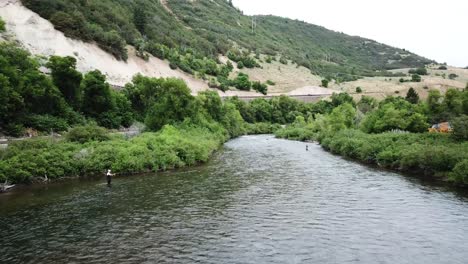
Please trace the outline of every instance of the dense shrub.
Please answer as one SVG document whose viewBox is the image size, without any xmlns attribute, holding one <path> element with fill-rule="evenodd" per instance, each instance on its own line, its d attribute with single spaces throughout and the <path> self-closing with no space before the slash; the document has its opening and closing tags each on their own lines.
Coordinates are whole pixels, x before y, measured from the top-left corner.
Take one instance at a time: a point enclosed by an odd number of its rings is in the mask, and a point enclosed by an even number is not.
<svg viewBox="0 0 468 264">
<path fill-rule="evenodd" d="M 251 80 L 250 82 L 249 77 L 248 75 L 243 73 L 239 73 L 233 84 L 236 88 L 240 90 L 244 90 L 248 91 L 251 89 L 252 85 Z"/>
<path fill-rule="evenodd" d="M 420 67 L 422 68 L 413 69 L 409 70 L 409 74 L 425 75 L 429 74 L 428 73 L 427 69 L 424 67 Z"/>
<path fill-rule="evenodd" d="M 468 159 L 464 159 L 464 160 L 458 163 L 457 164 L 453 170 L 453 172 L 449 175 L 451 180 L 455 181 L 457 183 L 468 185 Z"/>
<path fill-rule="evenodd" d="M 451 123 L 451 124 L 453 128 L 453 135 L 456 139 L 463 140 L 468 140 L 468 115 L 464 115 L 453 119 Z"/>
<path fill-rule="evenodd" d="M 6 30 L 5 23 L 0 16 L 0 32 L 2 32 Z"/>
<path fill-rule="evenodd" d="M 110 138 L 105 128 L 100 127 L 96 125 L 88 125 L 84 126 L 80 126 L 70 129 L 66 135 L 66 139 L 71 142 L 77 142 L 82 144 L 86 142 L 95 141 L 105 141 L 110 139 Z"/>
<path fill-rule="evenodd" d="M 421 82 L 422 79 L 420 75 L 416 74 L 413 74 L 412 77 L 412 81 L 415 82 Z"/>
<path fill-rule="evenodd" d="M 448 79 L 454 80 L 459 77 L 457 74 L 452 73 L 451 74 L 450 73 L 448 77 L 450 78 Z"/>
<path fill-rule="evenodd" d="M 258 81 L 256 81 L 252 83 L 252 86 L 253 90 L 254 90 L 265 95 L 266 95 L 268 90 L 267 85 L 262 83 Z"/>
<path fill-rule="evenodd" d="M 329 80 L 325 79 L 324 78 L 321 82 L 322 86 L 323 87 L 327 88 L 329 83 Z"/>
<path fill-rule="evenodd" d="M 227 139 L 222 127 L 202 128 L 186 124 L 177 127 L 171 126 L 166 126 L 160 131 L 156 133 L 146 133 L 130 140 L 120 138 L 104 141 L 97 141 L 93 138 L 91 142 L 83 144 L 65 141 L 53 142 L 49 140 L 27 140 L 13 144 L 5 151 L 4 156 L 0 161 L 0 179 L 15 183 L 28 183 L 47 176 L 50 180 L 68 176 L 89 175 L 103 174 L 109 168 L 119 174 L 124 174 L 162 170 L 194 164 L 198 162 L 205 162 L 218 147 Z M 88 127 L 74 130 L 69 132 L 79 134 L 77 141 L 84 139 L 89 140 L 87 133 L 92 129 Z"/>
</svg>

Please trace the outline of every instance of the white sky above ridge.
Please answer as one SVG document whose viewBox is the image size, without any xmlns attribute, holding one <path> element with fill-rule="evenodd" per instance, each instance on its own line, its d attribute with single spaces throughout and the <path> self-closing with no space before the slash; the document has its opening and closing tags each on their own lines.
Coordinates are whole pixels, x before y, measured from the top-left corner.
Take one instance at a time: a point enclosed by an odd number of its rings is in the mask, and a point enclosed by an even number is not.
<svg viewBox="0 0 468 264">
<path fill-rule="evenodd" d="M 301 20 L 333 30 L 372 39 L 385 44 L 406 49 L 417 54 L 437 61 L 441 63 L 446 62 L 450 65 L 461 67 L 468 66 L 468 0 L 448 0 L 442 1 L 428 0 L 284 0 L 233 0 L 234 5 L 249 15 L 274 15 Z"/>
</svg>

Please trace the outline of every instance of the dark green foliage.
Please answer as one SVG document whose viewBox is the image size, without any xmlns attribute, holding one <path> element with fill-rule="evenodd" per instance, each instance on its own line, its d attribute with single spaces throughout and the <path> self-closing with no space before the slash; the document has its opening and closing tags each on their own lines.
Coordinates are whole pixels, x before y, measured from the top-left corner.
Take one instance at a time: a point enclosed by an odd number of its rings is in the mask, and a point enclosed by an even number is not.
<svg viewBox="0 0 468 264">
<path fill-rule="evenodd" d="M 450 73 L 448 77 L 450 78 L 448 79 L 454 80 L 459 77 L 457 74 L 452 73 L 451 74 Z"/>
<path fill-rule="evenodd" d="M 32 114 L 28 116 L 27 116 L 25 120 L 24 121 L 24 126 L 34 128 L 40 131 L 50 132 L 51 131 L 58 131 L 58 132 L 67 130 L 69 126 L 67 119 L 58 117 L 52 115 L 44 114 L 42 115 Z"/>
<path fill-rule="evenodd" d="M 458 117 L 451 120 L 451 125 L 453 129 L 453 135 L 456 139 L 461 140 L 468 140 L 468 115 L 465 115 Z"/>
<path fill-rule="evenodd" d="M 276 83 L 270 80 L 268 80 L 267 79 L 266 84 L 272 86 L 276 85 Z"/>
<path fill-rule="evenodd" d="M 362 122 L 361 125 L 362 130 L 368 133 L 380 133 L 392 130 L 401 130 L 413 132 L 425 132 L 429 126 L 427 122 L 427 117 L 414 105 L 400 97 L 391 97 L 381 102 L 377 110 L 368 114 Z"/>
<path fill-rule="evenodd" d="M 243 69 L 244 67 L 244 63 L 241 61 L 237 63 L 237 68 L 239 69 Z"/>
<path fill-rule="evenodd" d="M 98 119 L 100 118 L 102 114 L 106 112 L 113 107 L 110 85 L 106 82 L 106 78 L 100 71 L 96 70 L 85 74 L 82 85 L 83 95 L 83 100 L 82 111 L 88 116 Z"/>
<path fill-rule="evenodd" d="M 406 96 L 406 100 L 409 102 L 413 104 L 417 104 L 419 101 L 419 96 L 417 92 L 416 92 L 414 88 L 411 87 L 408 91 Z"/>
<path fill-rule="evenodd" d="M 268 90 L 267 85 L 257 81 L 256 81 L 252 83 L 252 89 L 256 91 L 265 95 L 266 95 Z"/>
<path fill-rule="evenodd" d="M 240 90 L 243 90 L 250 91 L 252 84 L 250 80 L 248 75 L 243 73 L 239 73 L 237 77 L 233 82 L 234 87 L 235 87 Z"/>
<path fill-rule="evenodd" d="M 103 141 L 107 138 L 99 132 L 90 137 L 95 131 L 90 128 L 79 128 L 83 131 L 70 131 L 78 134 L 77 141 L 92 141 L 83 144 L 76 142 L 60 141 L 55 143 L 48 140 L 27 140 L 10 145 L 0 161 L 0 179 L 7 180 L 12 183 L 28 183 L 36 181 L 38 177 L 42 178 L 46 175 L 51 180 L 69 176 L 94 175 L 101 175 L 109 168 L 119 174 L 127 174 L 163 170 L 191 165 L 201 162 L 206 162 L 211 155 L 227 138 L 224 128 L 218 124 L 208 123 L 209 128 L 196 127 L 189 124 L 183 124 L 177 127 L 167 126 L 157 133 L 146 133 L 130 140 L 119 138 Z"/>
<path fill-rule="evenodd" d="M 110 138 L 105 128 L 100 127 L 95 125 L 88 125 L 84 126 L 80 126 L 70 129 L 66 135 L 66 139 L 71 142 L 77 142 L 82 144 L 87 142 L 94 141 L 105 141 L 110 139 Z"/>
<path fill-rule="evenodd" d="M 410 71 L 407 73 L 411 74 L 424 75 L 428 75 L 427 69 L 424 67 L 422 67 L 420 68 L 408 70 Z"/>
<path fill-rule="evenodd" d="M 289 64 L 288 63 L 288 60 L 284 57 L 280 57 L 279 62 L 285 65 Z"/>
<path fill-rule="evenodd" d="M 20 136 L 25 125 L 29 125 L 36 122 L 26 122 L 32 120 L 31 115 L 51 115 L 60 118 L 68 119 L 71 115 L 72 110 L 68 107 L 59 90 L 53 84 L 51 79 L 39 71 L 39 66 L 37 62 L 31 58 L 29 53 L 16 47 L 12 44 L 4 43 L 0 43 L 0 131 L 15 136 Z"/>
<path fill-rule="evenodd" d="M 457 183 L 461 184 L 468 185 L 468 159 L 465 159 L 457 164 L 453 170 L 453 171 L 449 176 L 451 180 L 456 182 Z"/>
<path fill-rule="evenodd" d="M 363 113 L 364 114 L 366 114 L 371 111 L 375 109 L 378 105 L 378 103 L 376 99 L 369 96 L 363 96 L 357 105 L 357 109 Z"/>
<path fill-rule="evenodd" d="M 413 74 L 412 77 L 412 82 L 421 82 L 422 79 L 420 75 L 416 74 Z"/>
<path fill-rule="evenodd" d="M 168 78 L 161 83 L 161 88 L 155 96 L 154 100 L 147 111 L 145 119 L 145 123 L 148 128 L 153 131 L 157 131 L 167 124 L 175 124 L 184 121 L 184 119 L 195 116 L 196 110 L 194 107 L 195 102 L 193 97 L 190 93 L 190 90 L 185 83 L 185 82 L 179 79 L 172 78 Z"/>
<path fill-rule="evenodd" d="M 323 87 L 327 88 L 329 83 L 329 80 L 325 79 L 324 79 L 320 82 L 322 83 L 322 87 Z"/>
<path fill-rule="evenodd" d="M 444 65 L 441 66 L 437 69 L 442 70 L 447 70 L 447 67 Z"/>
<path fill-rule="evenodd" d="M 271 16 L 258 16 L 256 34 L 251 34 L 251 18 L 235 8 L 228 1 L 218 0 L 180 1 L 168 1 L 167 4 L 172 12 L 168 12 L 159 1 L 147 0 L 132 1 L 110 0 L 22 0 L 23 4 L 53 23 L 55 27 L 69 36 L 87 41 L 95 41 L 103 48 L 119 58 L 125 59 L 127 55 L 125 44 L 135 44 L 137 39 L 146 38 L 151 45 L 163 45 L 171 50 L 176 50 L 184 56 L 188 47 L 198 56 L 215 59 L 220 54 L 226 54 L 233 48 L 231 43 L 236 42 L 239 48 L 274 57 L 278 54 L 282 54 L 282 63 L 287 58 L 298 64 L 305 66 L 315 73 L 322 75 L 339 72 L 351 75 L 369 76 L 389 74 L 388 69 L 421 67 L 431 61 L 403 50 L 394 48 L 363 38 L 350 36 L 298 21 Z M 257 67 L 257 63 L 253 58 L 248 62 L 242 60 L 245 67 Z M 157 51 L 150 46 L 148 52 L 156 54 L 150 51 Z"/>
<path fill-rule="evenodd" d="M 354 106 L 356 105 L 354 101 L 353 97 L 346 93 L 333 93 L 331 97 L 331 104 L 335 107 L 348 103 Z"/>
<path fill-rule="evenodd" d="M 436 90 L 430 90 L 429 93 L 426 104 L 428 109 L 428 114 L 432 123 L 445 122 L 453 118 L 464 114 L 468 114 L 468 90 L 461 91 L 454 89 L 448 89 L 445 96 L 441 95 L 440 91 Z"/>
<path fill-rule="evenodd" d="M 52 56 L 46 66 L 51 70 L 51 74 L 54 84 L 59 88 L 67 103 L 72 106 L 76 109 L 79 109 L 81 101 L 81 93 L 80 86 L 82 78 L 82 74 L 76 70 L 76 59 L 72 57 L 66 57 Z"/>
<path fill-rule="evenodd" d="M 447 135 L 435 134 L 409 134 L 389 133 L 373 135 L 366 134 L 362 132 L 353 130 L 344 130 L 334 135 L 322 137 L 321 142 L 323 147 L 335 153 L 366 162 L 379 164 L 380 166 L 407 171 L 419 172 L 430 175 L 441 173 L 447 174 L 451 171 L 461 162 L 467 158 L 468 143 L 461 144 L 452 141 Z"/>
<path fill-rule="evenodd" d="M 5 23 L 0 16 L 0 32 L 2 32 L 6 30 Z"/>
<path fill-rule="evenodd" d="M 360 87 L 356 87 L 356 93 L 362 93 L 362 88 Z"/>
</svg>

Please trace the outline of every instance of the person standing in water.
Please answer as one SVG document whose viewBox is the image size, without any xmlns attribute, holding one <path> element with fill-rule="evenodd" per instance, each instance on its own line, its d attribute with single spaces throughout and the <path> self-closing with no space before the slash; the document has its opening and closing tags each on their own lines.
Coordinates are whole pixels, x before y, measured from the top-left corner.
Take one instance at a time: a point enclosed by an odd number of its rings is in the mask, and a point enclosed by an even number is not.
<svg viewBox="0 0 468 264">
<path fill-rule="evenodd" d="M 109 168 L 106 174 L 107 182 L 108 186 L 112 186 L 111 185 L 112 176 L 116 175 L 114 173 L 113 175 L 111 171 Z"/>
</svg>

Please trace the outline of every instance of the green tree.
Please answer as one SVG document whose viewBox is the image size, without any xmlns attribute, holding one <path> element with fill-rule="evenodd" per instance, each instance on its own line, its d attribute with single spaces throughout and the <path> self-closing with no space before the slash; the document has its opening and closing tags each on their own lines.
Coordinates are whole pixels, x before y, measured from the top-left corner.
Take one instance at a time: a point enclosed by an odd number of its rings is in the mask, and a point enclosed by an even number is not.
<svg viewBox="0 0 468 264">
<path fill-rule="evenodd" d="M 451 123 L 451 125 L 453 128 L 453 135 L 456 139 L 463 140 L 468 140 L 468 115 L 464 115 L 453 119 Z"/>
<path fill-rule="evenodd" d="M 331 97 L 331 104 L 335 107 L 339 106 L 343 104 L 348 103 L 352 105 L 353 106 L 355 106 L 355 103 L 353 97 L 346 93 L 333 93 Z"/>
<path fill-rule="evenodd" d="M 252 84 L 249 79 L 249 77 L 248 75 L 243 73 L 239 73 L 237 77 L 234 81 L 234 85 L 237 89 L 242 90 L 250 91 Z"/>
<path fill-rule="evenodd" d="M 59 88 L 68 104 L 74 107 L 74 109 L 79 109 L 81 101 L 81 91 L 80 86 L 82 79 L 82 74 L 76 70 L 76 59 L 72 57 L 68 56 L 67 57 L 51 56 L 46 66 L 51 70 L 51 74 L 54 84 Z"/>
<path fill-rule="evenodd" d="M 2 32 L 6 30 L 5 23 L 0 16 L 0 32 Z"/>
<path fill-rule="evenodd" d="M 324 79 L 320 82 L 322 83 L 322 87 L 328 88 L 329 80 L 325 79 Z"/>
<path fill-rule="evenodd" d="M 267 94 L 268 89 L 267 85 L 262 83 L 258 81 L 256 81 L 252 83 L 252 86 L 253 90 L 254 90 L 261 93 L 265 95 Z"/>
<path fill-rule="evenodd" d="M 451 74 L 450 73 L 448 77 L 450 78 L 448 79 L 454 80 L 459 77 L 457 74 L 452 73 Z"/>
<path fill-rule="evenodd" d="M 198 94 L 197 98 L 201 103 L 202 108 L 206 110 L 206 115 L 211 117 L 213 120 L 218 121 L 218 122 L 222 120 L 224 114 L 223 103 L 220 96 L 219 96 L 217 92 L 211 91 L 205 91 Z"/>
<path fill-rule="evenodd" d="M 326 121 L 327 125 L 331 132 L 335 132 L 339 131 L 343 129 L 350 128 L 354 125 L 354 120 L 356 115 L 356 111 L 352 104 L 347 103 L 345 103 L 335 108 L 327 118 Z"/>
<path fill-rule="evenodd" d="M 106 82 L 106 78 L 100 71 L 96 70 L 85 74 L 82 84 L 83 95 L 83 99 L 82 110 L 84 114 L 95 119 L 99 123 L 97 124 L 102 124 L 101 119 L 105 113 L 113 109 L 114 105 L 112 98 L 110 85 Z"/>
<path fill-rule="evenodd" d="M 145 34 L 147 21 L 147 14 L 144 5 L 140 3 L 139 5 L 138 3 L 134 9 L 134 11 L 133 18 L 135 26 L 141 34 Z"/>
<path fill-rule="evenodd" d="M 412 77 L 412 81 L 415 82 L 421 82 L 422 79 L 420 75 L 416 74 L 413 74 Z"/>
<path fill-rule="evenodd" d="M 155 98 L 154 104 L 150 108 L 145 119 L 145 123 L 148 128 L 153 131 L 160 130 L 165 124 L 173 124 L 184 121 L 185 118 L 193 117 L 196 112 L 194 97 L 190 94 L 190 90 L 185 83 L 185 82 L 179 79 L 169 78 L 162 83 L 161 89 Z"/>
<path fill-rule="evenodd" d="M 406 96 L 406 100 L 409 102 L 413 104 L 417 104 L 419 101 L 419 96 L 417 92 L 416 92 L 414 88 L 411 87 L 408 91 Z"/>
<path fill-rule="evenodd" d="M 362 113 L 366 114 L 374 109 L 378 106 L 377 100 L 375 98 L 368 96 L 363 96 L 359 102 L 358 101 L 357 107 Z"/>
</svg>

